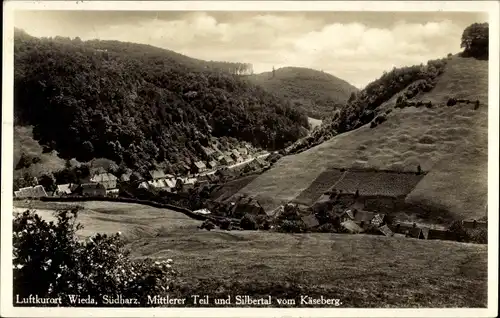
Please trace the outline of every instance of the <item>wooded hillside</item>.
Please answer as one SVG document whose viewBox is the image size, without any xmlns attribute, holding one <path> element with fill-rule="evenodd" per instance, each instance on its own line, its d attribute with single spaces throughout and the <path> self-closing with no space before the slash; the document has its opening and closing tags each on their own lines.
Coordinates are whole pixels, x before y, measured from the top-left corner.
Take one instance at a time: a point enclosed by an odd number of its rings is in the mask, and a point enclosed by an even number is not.
<svg viewBox="0 0 500 318">
<path fill-rule="evenodd" d="M 97 157 L 108 158 L 136 169 L 157 162 L 162 162 L 175 168 L 177 164 L 198 158 L 201 152 L 201 146 L 208 146 L 212 137 L 231 137 L 250 142 L 255 146 L 270 149 L 282 148 L 303 136 L 309 124 L 305 115 L 285 101 L 268 93 L 261 88 L 243 81 L 237 75 L 219 70 L 221 62 L 206 62 L 190 58 L 174 52 L 144 45 L 114 41 L 82 41 L 78 38 L 34 38 L 20 30 L 15 31 L 15 125 L 33 125 L 34 136 L 47 150 L 56 149 L 62 158 L 76 158 L 84 161 Z"/>
<path fill-rule="evenodd" d="M 312 118 L 322 119 L 332 115 L 336 109 L 344 105 L 352 94 L 359 90 L 347 82 L 337 77 L 325 72 L 306 68 L 296 67 L 285 67 L 279 69 L 250 76 L 247 77 L 251 82 L 260 85 L 268 91 L 273 93 L 280 97 L 288 99 L 292 101 L 295 107 L 304 111 Z"/>
</svg>

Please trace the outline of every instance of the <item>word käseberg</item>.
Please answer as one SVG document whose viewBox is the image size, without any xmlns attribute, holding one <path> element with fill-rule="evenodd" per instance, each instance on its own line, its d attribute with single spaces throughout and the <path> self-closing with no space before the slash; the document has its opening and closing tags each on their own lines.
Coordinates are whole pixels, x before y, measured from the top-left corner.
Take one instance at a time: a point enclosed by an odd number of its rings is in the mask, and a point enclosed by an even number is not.
<svg viewBox="0 0 500 318">
<path fill-rule="evenodd" d="M 299 301 L 295 299 L 277 298 L 272 298 L 272 296 L 258 298 L 246 295 L 237 295 L 233 298 L 229 294 L 227 298 L 215 298 L 211 300 L 208 295 L 201 296 L 199 295 L 193 295 L 192 298 L 194 305 L 200 305 L 200 306 L 212 304 L 219 305 L 237 305 L 246 306 L 291 305 L 310 305 L 333 306 L 337 307 L 342 305 L 341 299 L 331 298 L 327 298 L 323 296 L 316 298 L 306 295 L 301 295 Z"/>
</svg>

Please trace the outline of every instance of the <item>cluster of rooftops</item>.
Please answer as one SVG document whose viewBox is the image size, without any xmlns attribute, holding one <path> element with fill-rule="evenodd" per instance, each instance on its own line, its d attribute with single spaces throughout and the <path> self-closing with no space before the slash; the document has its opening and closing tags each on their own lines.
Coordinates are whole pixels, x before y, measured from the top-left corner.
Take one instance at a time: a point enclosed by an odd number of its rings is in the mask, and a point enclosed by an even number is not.
<svg viewBox="0 0 500 318">
<path fill-rule="evenodd" d="M 203 147 L 204 152 L 209 160 L 192 162 L 191 166 L 185 165 L 184 176 L 176 176 L 168 174 L 161 170 L 153 170 L 149 172 L 150 176 L 149 180 L 141 182 L 138 187 L 141 188 L 156 188 L 174 192 L 176 188 L 180 185 L 185 188 L 194 187 L 196 182 L 211 181 L 215 181 L 214 173 L 220 169 L 234 164 L 243 163 L 247 160 L 259 161 L 261 166 L 265 165 L 260 158 L 252 158 L 253 149 L 248 143 L 243 147 L 237 148 L 224 152 L 208 147 Z M 23 198 L 49 196 L 61 196 L 74 194 L 102 196 L 117 195 L 119 191 L 117 187 L 117 181 L 126 182 L 130 181 L 131 173 L 124 173 L 118 178 L 111 173 L 107 172 L 102 169 L 98 169 L 87 182 L 79 184 L 59 184 L 54 192 L 47 193 L 42 185 L 37 185 L 20 189 L 14 193 L 15 197 Z"/>
</svg>

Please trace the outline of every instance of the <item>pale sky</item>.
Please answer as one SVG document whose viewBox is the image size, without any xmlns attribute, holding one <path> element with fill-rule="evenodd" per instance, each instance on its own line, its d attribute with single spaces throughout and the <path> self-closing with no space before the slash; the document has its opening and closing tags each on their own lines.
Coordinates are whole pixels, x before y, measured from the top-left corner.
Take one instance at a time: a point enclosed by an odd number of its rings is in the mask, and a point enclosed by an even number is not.
<svg viewBox="0 0 500 318">
<path fill-rule="evenodd" d="M 196 58 L 207 60 L 252 63 L 256 73 L 270 71 L 272 67 L 297 66 L 322 70 L 343 79 L 360 88 L 382 75 L 383 71 L 398 67 L 423 63 L 430 59 L 445 57 L 449 53 L 459 53 L 461 34 L 466 27 L 475 22 L 487 22 L 487 16 L 481 13 L 449 12 L 257 12 L 236 12 L 110 11 L 16 11 L 14 25 L 37 37 L 61 35 L 73 38 L 78 36 L 83 40 L 99 38 L 148 44 L 171 50 Z"/>
</svg>

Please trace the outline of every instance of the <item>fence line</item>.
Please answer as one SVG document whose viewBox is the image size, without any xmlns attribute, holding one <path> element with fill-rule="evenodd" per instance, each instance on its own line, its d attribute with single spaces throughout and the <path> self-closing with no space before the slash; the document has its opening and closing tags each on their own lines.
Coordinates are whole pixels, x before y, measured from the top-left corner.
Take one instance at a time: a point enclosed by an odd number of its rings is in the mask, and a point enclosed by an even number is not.
<svg viewBox="0 0 500 318">
<path fill-rule="evenodd" d="M 153 207 L 158 208 L 168 209 L 173 211 L 182 213 L 194 219 L 199 220 L 206 220 L 208 217 L 201 215 L 197 214 L 188 209 L 172 205 L 148 200 L 120 197 L 112 198 L 114 197 L 102 197 L 80 196 L 72 196 L 70 197 L 39 197 L 40 201 L 49 202 L 74 202 L 97 201 L 119 202 L 126 203 L 132 203 L 146 205 Z"/>
</svg>

